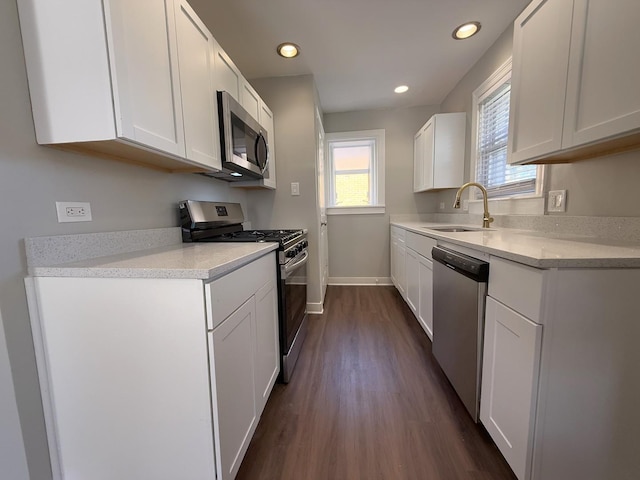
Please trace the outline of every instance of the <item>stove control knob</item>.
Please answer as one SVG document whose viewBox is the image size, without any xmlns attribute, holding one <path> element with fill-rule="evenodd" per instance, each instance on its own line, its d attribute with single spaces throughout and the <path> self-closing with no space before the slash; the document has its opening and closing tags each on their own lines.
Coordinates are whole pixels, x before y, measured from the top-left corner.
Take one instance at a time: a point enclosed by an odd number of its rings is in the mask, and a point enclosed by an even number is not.
<svg viewBox="0 0 640 480">
<path fill-rule="evenodd" d="M 292 249 L 288 251 L 287 251 L 285 255 L 286 257 L 290 258 L 295 257 L 296 253 L 297 252 L 293 249 Z"/>
</svg>

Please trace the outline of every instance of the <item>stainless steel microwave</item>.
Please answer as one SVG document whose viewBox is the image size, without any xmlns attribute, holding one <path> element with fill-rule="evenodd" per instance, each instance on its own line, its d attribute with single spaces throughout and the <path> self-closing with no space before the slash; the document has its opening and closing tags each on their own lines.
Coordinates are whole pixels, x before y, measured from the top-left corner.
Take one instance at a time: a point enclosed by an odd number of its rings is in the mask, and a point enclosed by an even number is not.
<svg viewBox="0 0 640 480">
<path fill-rule="evenodd" d="M 218 100 L 220 139 L 223 171 L 230 171 L 235 180 L 240 180 L 247 177 L 251 179 L 262 178 L 268 166 L 269 152 L 267 131 L 227 92 L 218 90 L 217 94 Z"/>
</svg>

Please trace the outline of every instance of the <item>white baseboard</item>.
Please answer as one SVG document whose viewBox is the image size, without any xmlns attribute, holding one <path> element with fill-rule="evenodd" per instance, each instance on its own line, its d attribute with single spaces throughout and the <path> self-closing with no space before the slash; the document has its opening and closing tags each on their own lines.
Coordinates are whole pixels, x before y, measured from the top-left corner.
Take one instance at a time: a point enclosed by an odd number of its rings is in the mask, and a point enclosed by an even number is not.
<svg viewBox="0 0 640 480">
<path fill-rule="evenodd" d="M 348 285 L 371 286 L 388 286 L 393 285 L 392 281 L 390 277 L 328 277 L 328 285 Z"/>
<path fill-rule="evenodd" d="M 306 308 L 307 313 L 310 314 L 319 314 L 317 315 L 323 314 L 324 310 L 323 305 L 323 303 L 312 303 L 308 302 Z"/>
</svg>

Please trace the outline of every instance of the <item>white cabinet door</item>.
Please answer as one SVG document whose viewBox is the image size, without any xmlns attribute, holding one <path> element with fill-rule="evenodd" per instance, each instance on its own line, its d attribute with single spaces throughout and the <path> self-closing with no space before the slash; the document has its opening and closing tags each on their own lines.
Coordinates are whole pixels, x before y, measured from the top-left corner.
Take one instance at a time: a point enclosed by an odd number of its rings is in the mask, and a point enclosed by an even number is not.
<svg viewBox="0 0 640 480">
<path fill-rule="evenodd" d="M 214 84 L 214 41 L 212 35 L 185 0 L 175 0 L 176 27 L 184 127 L 186 150 L 186 158 L 212 169 L 221 169 L 218 122 Z"/>
<path fill-rule="evenodd" d="M 519 480 L 528 480 L 531 475 L 533 428 L 535 418 L 542 332 L 542 326 L 531 321 L 490 297 L 487 296 L 482 379 L 480 419 Z"/>
<path fill-rule="evenodd" d="M 260 114 L 260 109 L 261 99 L 255 90 L 245 78 L 241 76 L 240 83 L 240 103 L 243 107 L 255 120 L 259 122 Z"/>
<path fill-rule="evenodd" d="M 219 480 L 230 480 L 235 477 L 249 444 L 257 423 L 254 372 L 255 359 L 251 346 L 254 345 L 256 308 L 255 298 L 251 297 L 210 334 L 210 347 L 213 364 L 211 369 L 212 381 L 212 394 L 216 443 L 216 454 Z"/>
<path fill-rule="evenodd" d="M 411 249 L 407 248 L 405 250 L 405 264 L 406 286 L 406 301 L 414 315 L 418 316 L 419 296 L 420 291 L 419 278 L 419 255 Z"/>
<path fill-rule="evenodd" d="M 230 58 L 216 41 L 214 50 L 215 54 L 215 89 L 218 91 L 227 91 L 236 101 L 240 102 L 240 92 L 242 75 L 238 69 Z"/>
<path fill-rule="evenodd" d="M 640 95 L 637 90 L 640 83 L 640 63 L 637 59 L 640 42 L 640 31 L 637 27 L 640 17 L 640 1 L 611 1 L 575 0 L 572 30 L 563 139 L 563 149 L 595 141 L 629 131 L 640 129 Z"/>
<path fill-rule="evenodd" d="M 447 113 L 433 115 L 414 137 L 414 193 L 433 189 L 456 188 L 463 184 L 465 147 L 466 113 Z"/>
<path fill-rule="evenodd" d="M 434 123 L 433 170 L 433 188 L 437 189 L 448 188 L 457 188 L 463 184 L 465 151 L 466 113 L 436 114 Z"/>
<path fill-rule="evenodd" d="M 508 162 L 515 164 L 559 150 L 562 145 L 562 133 L 571 31 L 571 24 L 573 1 L 565 0 L 534 0 L 515 21 L 514 36 L 509 135 Z"/>
<path fill-rule="evenodd" d="M 398 280 L 397 270 L 398 258 L 398 239 L 392 234 L 390 239 L 391 243 L 390 256 L 390 273 L 392 282 L 397 289 L 399 289 Z"/>
<path fill-rule="evenodd" d="M 414 192 L 419 192 L 424 190 L 424 155 L 425 151 L 424 144 L 425 140 L 424 129 L 421 128 L 416 134 L 414 138 Z"/>
<path fill-rule="evenodd" d="M 424 128 L 423 133 L 424 138 L 423 143 L 424 152 L 422 157 L 423 161 L 421 185 L 423 190 L 427 190 L 433 188 L 434 175 L 433 171 L 434 167 L 434 147 L 435 139 L 434 141 L 435 127 L 433 118 L 429 121 Z"/>
<path fill-rule="evenodd" d="M 405 254 L 406 252 L 405 239 L 406 231 L 400 228 L 391 225 L 390 231 L 391 247 L 390 263 L 391 271 L 391 277 L 394 284 L 404 299 L 406 297 L 406 269 L 405 264 L 406 258 Z"/>
<path fill-rule="evenodd" d="M 265 406 L 274 385 L 280 369 L 278 316 L 278 305 L 276 279 L 273 279 L 259 290 L 255 296 L 256 308 L 255 365 L 256 415 L 260 416 Z"/>
<path fill-rule="evenodd" d="M 407 283 L 406 272 L 406 249 L 405 245 L 403 241 L 399 241 L 397 248 L 396 269 L 396 273 L 397 287 L 402 296 L 406 299 L 406 287 Z"/>
<path fill-rule="evenodd" d="M 118 136 L 184 158 L 185 151 L 180 82 L 178 67 L 173 0 L 150 0 L 133 2 L 126 0 L 106 0 L 105 5 L 107 20 L 107 33 L 110 40 L 110 59 L 114 84 L 114 100 Z"/>
<path fill-rule="evenodd" d="M 433 267 L 432 262 L 423 256 L 419 256 L 419 293 L 418 320 L 430 339 L 433 340 Z"/>
</svg>

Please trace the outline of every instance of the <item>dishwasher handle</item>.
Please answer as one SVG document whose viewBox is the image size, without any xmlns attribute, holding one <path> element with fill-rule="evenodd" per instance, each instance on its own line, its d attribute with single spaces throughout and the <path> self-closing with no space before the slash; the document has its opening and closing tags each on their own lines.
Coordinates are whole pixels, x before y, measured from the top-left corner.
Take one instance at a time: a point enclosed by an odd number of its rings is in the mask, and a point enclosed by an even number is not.
<svg viewBox="0 0 640 480">
<path fill-rule="evenodd" d="M 489 263 L 479 259 L 439 246 L 435 246 L 432 250 L 432 256 L 433 260 L 443 264 L 449 268 L 470 278 L 478 282 L 487 282 L 489 273 Z"/>
</svg>

